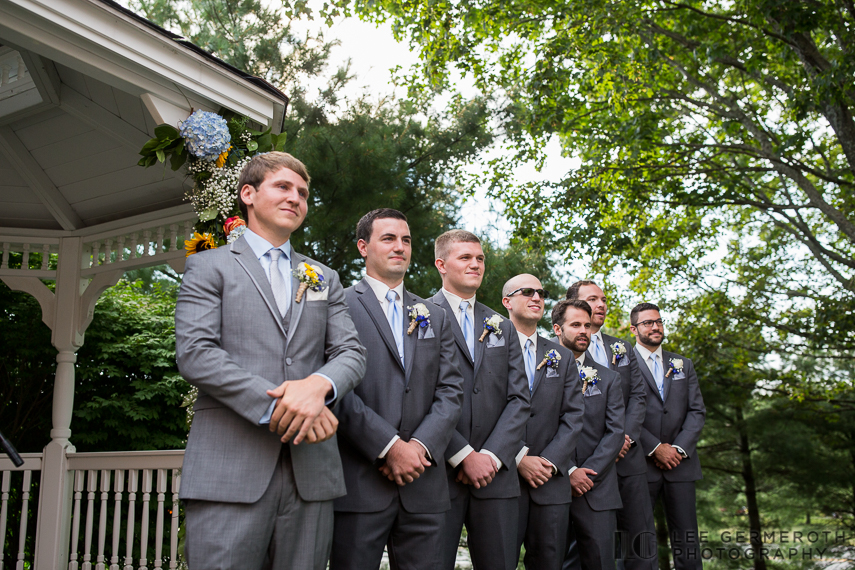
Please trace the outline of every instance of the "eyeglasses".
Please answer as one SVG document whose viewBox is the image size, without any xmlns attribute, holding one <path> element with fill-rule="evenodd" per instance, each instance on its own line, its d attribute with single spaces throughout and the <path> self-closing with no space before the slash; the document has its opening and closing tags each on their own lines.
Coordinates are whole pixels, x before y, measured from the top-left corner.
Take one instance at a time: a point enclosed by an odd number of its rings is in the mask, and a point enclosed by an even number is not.
<svg viewBox="0 0 855 570">
<path fill-rule="evenodd" d="M 663 321 L 661 318 L 656 320 L 647 320 L 639 322 L 636 326 L 642 326 L 646 328 L 650 328 L 654 326 L 652 325 L 665 326 Z"/>
<path fill-rule="evenodd" d="M 537 289 L 529 287 L 523 287 L 515 290 L 506 296 L 509 297 L 519 293 L 523 296 L 528 297 L 533 297 L 536 292 L 539 295 L 541 299 L 545 299 L 549 298 L 549 292 L 543 289 Z"/>
</svg>

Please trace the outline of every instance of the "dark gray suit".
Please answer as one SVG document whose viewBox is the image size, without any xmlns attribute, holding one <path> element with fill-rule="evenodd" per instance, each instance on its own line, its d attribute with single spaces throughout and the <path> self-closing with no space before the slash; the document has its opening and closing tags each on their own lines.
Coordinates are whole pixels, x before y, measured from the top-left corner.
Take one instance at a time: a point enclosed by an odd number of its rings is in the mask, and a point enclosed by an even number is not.
<svg viewBox="0 0 855 570">
<path fill-rule="evenodd" d="M 642 427 L 641 442 L 645 455 L 649 455 L 661 443 L 667 443 L 681 448 L 687 455 L 678 466 L 671 470 L 660 470 L 651 457 L 647 457 L 647 479 L 652 506 L 662 496 L 667 518 L 676 569 L 701 569 L 702 565 L 699 553 L 695 492 L 695 481 L 702 479 L 701 465 L 695 449 L 705 421 L 705 407 L 692 361 L 675 353 L 663 351 L 663 369 L 667 372 L 671 359 L 683 359 L 683 369 L 681 373 L 673 373 L 663 381 L 664 401 L 660 395 L 652 374 L 636 348 L 635 353 L 648 390 L 646 418 Z"/>
<path fill-rule="evenodd" d="M 620 538 L 620 550 L 626 570 L 639 570 L 650 567 L 650 563 L 656 561 L 655 525 L 652 508 L 648 499 L 647 482 L 647 465 L 640 443 L 642 425 L 645 418 L 647 391 L 632 345 L 624 340 L 602 333 L 610 368 L 620 374 L 625 410 L 625 432 L 634 442 L 624 458 L 617 462 L 618 483 L 623 506 L 617 513 L 617 526 Z M 612 347 L 617 343 L 622 344 L 625 351 L 624 355 L 617 355 Z"/>
<path fill-rule="evenodd" d="M 537 488 L 533 488 L 520 476 L 519 521 L 517 551 L 525 544 L 525 565 L 528 570 L 560 570 L 566 551 L 566 539 L 572 490 L 567 472 L 573 465 L 576 444 L 582 429 L 584 407 L 578 372 L 572 352 L 538 335 L 535 350 L 535 367 L 541 361 L 548 350 L 555 349 L 561 357 L 556 371 L 545 367 L 534 373 L 530 416 L 525 431 L 524 445 L 529 448 L 527 455 L 544 457 L 555 466 L 556 472 L 545 484 Z"/>
<path fill-rule="evenodd" d="M 305 568 L 324 568 L 332 537 L 332 499 L 346 493 L 336 438 L 318 444 L 283 445 L 278 435 L 259 423 L 272 401 L 266 393 L 286 380 L 302 379 L 316 372 L 327 376 L 335 383 L 339 399 L 347 395 L 360 381 L 365 369 L 365 352 L 356 335 L 336 272 L 292 251 L 291 268 L 304 261 L 320 268 L 329 285 L 324 292 L 307 294 L 299 304 L 294 301 L 299 282 L 292 280 L 291 306 L 282 320 L 266 272 L 243 236 L 231 245 L 189 256 L 176 307 L 176 359 L 181 375 L 200 390 L 184 459 L 180 495 L 187 503 L 187 545 L 190 564 L 197 568 L 260 568 L 266 557 L 277 568 L 289 563 Z M 278 506 L 288 501 L 287 510 Z"/>
<path fill-rule="evenodd" d="M 485 319 L 497 313 L 477 301 L 474 308 L 475 359 L 470 356 L 462 331 L 444 294 L 441 290 L 431 300 L 443 308 L 454 322 L 453 329 L 464 381 L 464 398 L 461 416 L 445 454 L 446 462 L 469 444 L 475 451 L 489 450 L 501 460 L 503 465 L 490 484 L 480 489 L 456 481 L 459 468 L 447 467 L 451 500 L 444 531 L 442 569 L 453 570 L 462 526 L 466 525 L 471 559 L 476 570 L 515 570 L 517 563 L 515 548 L 517 538 L 519 483 L 515 461 L 529 416 L 530 397 L 521 348 L 516 329 L 508 318 L 503 318 L 500 337 L 492 333 L 482 342 L 478 342 Z"/>
<path fill-rule="evenodd" d="M 620 378 L 617 373 L 595 362 L 591 354 L 587 352 L 583 366 L 595 368 L 600 379 L 595 387 L 589 386 L 584 395 L 584 408 L 583 429 L 575 449 L 574 464 L 577 468 L 590 468 L 598 474 L 591 478 L 594 484 L 593 488 L 571 502 L 571 523 L 568 533 L 568 552 L 563 568 L 590 570 L 615 569 L 614 536 L 616 529 L 616 510 L 622 507 L 618 484 L 615 460 L 624 442 L 624 427 L 625 415 Z"/>
<path fill-rule="evenodd" d="M 391 328 L 374 292 L 366 281 L 362 281 L 344 291 L 358 335 L 367 348 L 367 371 L 362 383 L 342 400 L 336 412 L 340 420 L 339 443 L 348 494 L 335 500 L 336 515 L 331 570 L 379 568 L 384 545 L 388 545 L 392 568 L 434 568 L 438 566 L 444 513 L 450 507 L 447 478 L 443 464 L 445 451 L 460 415 L 463 396 L 463 378 L 459 371 L 450 319 L 441 308 L 404 290 L 403 307 L 404 366 L 401 362 Z M 432 463 L 419 478 L 401 488 L 378 471 L 382 461 L 377 458 L 397 434 L 404 442 L 415 438 L 427 448 Z M 407 308 L 423 302 L 430 312 L 428 328 L 417 328 L 408 336 L 409 318 Z"/>
</svg>

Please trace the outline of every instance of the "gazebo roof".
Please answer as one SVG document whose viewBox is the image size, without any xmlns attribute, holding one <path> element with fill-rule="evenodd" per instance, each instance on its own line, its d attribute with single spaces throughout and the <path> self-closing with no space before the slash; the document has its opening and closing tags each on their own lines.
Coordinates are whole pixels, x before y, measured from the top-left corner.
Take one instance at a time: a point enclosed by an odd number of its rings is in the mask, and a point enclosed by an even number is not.
<svg viewBox="0 0 855 570">
<path fill-rule="evenodd" d="M 0 233 L 9 236 L 38 233 L 43 236 L 90 233 L 97 226 L 130 218 L 151 218 L 157 211 L 170 216 L 191 212 L 183 197 L 191 185 L 184 175 L 159 166 L 147 169 L 138 168 L 139 150 L 161 122 L 175 125 L 194 109 L 216 110 L 227 108 L 279 133 L 289 98 L 264 80 L 252 77 L 109 0 L 0 0 L 0 219 Z"/>
</svg>

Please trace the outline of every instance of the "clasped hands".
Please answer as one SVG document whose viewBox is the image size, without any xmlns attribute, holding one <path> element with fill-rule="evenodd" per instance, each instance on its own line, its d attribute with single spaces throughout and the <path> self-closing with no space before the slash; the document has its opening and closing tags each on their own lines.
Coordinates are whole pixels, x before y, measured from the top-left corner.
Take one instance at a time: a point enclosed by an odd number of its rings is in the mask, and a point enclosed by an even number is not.
<svg viewBox="0 0 855 570">
<path fill-rule="evenodd" d="M 625 440 L 623 445 L 615 461 L 617 463 L 619 460 L 624 458 L 628 452 L 631 446 L 631 438 L 625 433 Z"/>
<path fill-rule="evenodd" d="M 456 480 L 464 484 L 472 485 L 477 489 L 484 487 L 491 482 L 498 471 L 497 465 L 493 459 L 485 453 L 472 451 L 462 460 Z"/>
<path fill-rule="evenodd" d="M 657 467 L 663 470 L 670 470 L 679 465 L 683 458 L 679 451 L 670 444 L 662 443 L 654 450 L 653 455 L 654 461 Z"/>
<path fill-rule="evenodd" d="M 522 478 L 529 483 L 532 488 L 536 488 L 545 484 L 553 475 L 553 467 L 551 463 L 542 457 L 525 455 L 521 460 L 517 468 Z"/>
<path fill-rule="evenodd" d="M 269 429 L 280 434 L 282 443 L 288 443 L 293 437 L 296 446 L 304 440 L 310 443 L 318 443 L 330 439 L 337 431 L 338 419 L 325 405 L 325 400 L 332 389 L 329 381 L 322 376 L 311 375 L 303 380 L 286 381 L 275 389 L 266 391 L 268 396 L 278 399 L 270 419 Z"/>
<path fill-rule="evenodd" d="M 379 469 L 383 475 L 400 486 L 411 483 L 420 476 L 431 463 L 427 456 L 427 451 L 421 444 L 413 440 L 406 442 L 399 438 L 386 453 L 385 462 Z"/>
</svg>

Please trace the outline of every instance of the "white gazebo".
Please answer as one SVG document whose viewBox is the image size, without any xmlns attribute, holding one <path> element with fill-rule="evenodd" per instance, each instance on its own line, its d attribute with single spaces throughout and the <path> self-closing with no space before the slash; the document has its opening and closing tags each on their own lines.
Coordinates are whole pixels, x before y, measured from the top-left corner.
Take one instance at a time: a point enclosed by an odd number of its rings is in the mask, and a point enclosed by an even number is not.
<svg viewBox="0 0 855 570">
<path fill-rule="evenodd" d="M 183 451 L 95 453 L 75 453 L 71 427 L 75 379 L 75 360 L 100 293 L 117 282 L 126 270 L 167 263 L 180 272 L 184 259 L 184 242 L 197 218 L 183 197 L 191 185 L 184 174 L 159 165 L 146 169 L 137 166 L 138 152 L 160 123 L 176 125 L 194 109 L 216 111 L 225 107 L 279 133 L 289 99 L 266 82 L 241 72 L 109 0 L 0 0 L 0 277 L 11 289 L 27 292 L 37 299 L 57 353 L 51 437 L 42 454 L 25 454 L 25 465 L 17 469 L 5 455 L 0 455 L 0 541 L 20 545 L 13 561 L 0 549 L 0 568 L 51 570 L 142 568 L 177 565 L 177 495 Z M 161 551 L 167 537 L 170 544 L 166 555 Z M 44 280 L 56 282 L 52 291 Z"/>
</svg>

